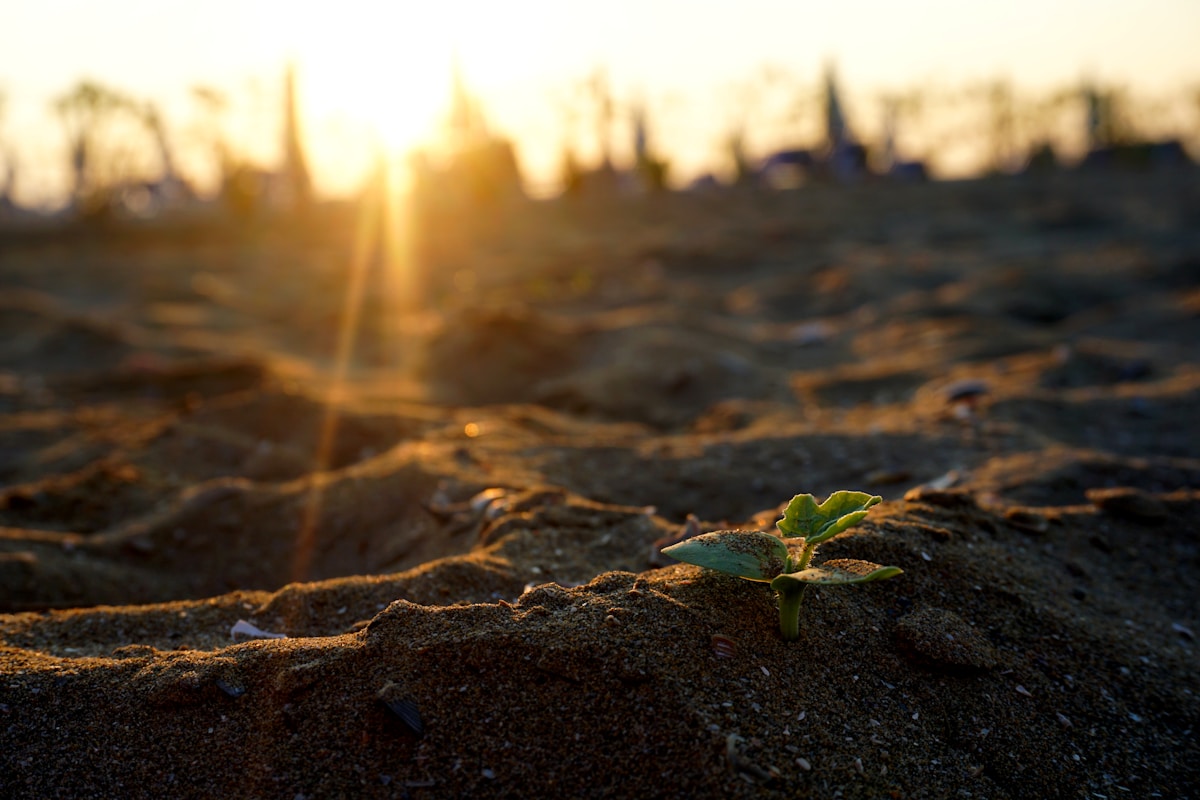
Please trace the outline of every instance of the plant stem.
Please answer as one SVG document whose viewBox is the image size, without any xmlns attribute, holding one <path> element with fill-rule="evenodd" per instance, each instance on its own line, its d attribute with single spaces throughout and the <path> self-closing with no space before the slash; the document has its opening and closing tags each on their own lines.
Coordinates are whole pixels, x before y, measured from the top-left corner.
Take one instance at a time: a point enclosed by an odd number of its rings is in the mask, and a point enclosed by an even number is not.
<svg viewBox="0 0 1200 800">
<path fill-rule="evenodd" d="M 799 621 L 802 602 L 806 586 L 801 587 L 777 592 L 779 605 L 781 633 L 785 641 L 794 641 L 799 638 Z"/>
<path fill-rule="evenodd" d="M 798 560 L 795 566 L 791 571 L 801 571 L 808 568 L 817 546 L 816 544 L 808 544 L 806 543 Z"/>
</svg>

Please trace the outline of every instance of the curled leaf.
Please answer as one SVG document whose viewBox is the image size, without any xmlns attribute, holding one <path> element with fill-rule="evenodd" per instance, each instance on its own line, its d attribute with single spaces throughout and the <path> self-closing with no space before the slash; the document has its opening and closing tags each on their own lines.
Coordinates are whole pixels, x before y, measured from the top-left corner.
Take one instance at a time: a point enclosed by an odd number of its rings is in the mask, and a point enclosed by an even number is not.
<svg viewBox="0 0 1200 800">
<path fill-rule="evenodd" d="M 771 583 L 772 588 L 779 592 L 793 591 L 806 584 L 837 585 L 869 582 L 886 579 L 902 574 L 903 570 L 894 566 L 882 566 L 871 562 L 849 559 L 836 559 L 798 572 L 778 575 Z"/>
<path fill-rule="evenodd" d="M 777 522 L 777 526 L 784 537 L 803 537 L 808 545 L 818 544 L 855 525 L 865 517 L 869 508 L 881 502 L 883 498 L 856 491 L 839 491 L 833 493 L 819 506 L 811 494 L 796 495 L 785 509 L 783 518 Z"/>
<path fill-rule="evenodd" d="M 749 580 L 767 582 L 786 571 L 788 563 L 788 550 L 786 545 L 778 536 L 756 531 L 717 531 L 696 536 L 661 550 L 664 554 L 680 561 L 717 570 Z"/>
</svg>

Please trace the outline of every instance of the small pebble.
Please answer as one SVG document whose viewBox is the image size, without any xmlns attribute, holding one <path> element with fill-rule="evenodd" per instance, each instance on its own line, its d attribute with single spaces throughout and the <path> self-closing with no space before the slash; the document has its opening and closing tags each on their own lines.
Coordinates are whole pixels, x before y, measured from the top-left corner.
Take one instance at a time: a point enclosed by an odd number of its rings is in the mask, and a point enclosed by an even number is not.
<svg viewBox="0 0 1200 800">
<path fill-rule="evenodd" d="M 904 500 L 908 502 L 918 502 L 948 508 L 970 507 L 976 503 L 970 491 L 965 489 L 935 488 L 927 484 L 912 488 L 905 493 Z"/>
<path fill-rule="evenodd" d="M 1035 533 L 1045 533 L 1049 527 L 1049 522 L 1045 516 L 1034 510 L 1018 507 L 1008 509 L 1004 514 L 1004 519 L 1013 526 L 1026 532 Z"/>
<path fill-rule="evenodd" d="M 871 472 L 866 475 L 865 479 L 868 485 L 877 486 L 893 485 L 907 481 L 911 478 L 911 473 L 906 470 L 900 469 L 893 470 L 885 469 L 880 469 Z"/>
<path fill-rule="evenodd" d="M 788 335 L 792 342 L 802 346 L 809 346 L 819 344 L 829 339 L 835 333 L 831 325 L 821 321 L 815 321 L 799 324 L 792 328 Z"/>
<path fill-rule="evenodd" d="M 948 489 L 954 486 L 960 481 L 961 477 L 958 471 L 951 470 L 935 478 L 925 484 L 929 488 L 937 491 Z"/>
<path fill-rule="evenodd" d="M 1087 499 L 1100 510 L 1113 516 L 1148 522 L 1159 522 L 1168 518 L 1168 511 L 1165 505 L 1150 493 L 1131 487 L 1090 488 L 1086 492 Z"/>
<path fill-rule="evenodd" d="M 986 382 L 976 379 L 966 379 L 953 382 L 942 389 L 943 396 L 948 403 L 962 402 L 974 400 L 988 393 L 988 386 Z"/>
</svg>

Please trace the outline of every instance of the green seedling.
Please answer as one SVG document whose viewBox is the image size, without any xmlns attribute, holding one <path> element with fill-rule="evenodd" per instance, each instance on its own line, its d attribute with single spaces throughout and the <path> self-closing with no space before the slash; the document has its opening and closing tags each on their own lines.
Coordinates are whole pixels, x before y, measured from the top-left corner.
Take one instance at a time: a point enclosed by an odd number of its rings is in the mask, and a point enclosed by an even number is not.
<svg viewBox="0 0 1200 800">
<path fill-rule="evenodd" d="M 869 582 L 890 578 L 902 573 L 901 568 L 857 560 L 837 559 L 815 566 L 811 564 L 818 545 L 859 523 L 873 506 L 881 502 L 881 497 L 854 491 L 837 491 L 819 505 L 811 494 L 796 495 L 789 503 L 777 525 L 780 536 L 757 531 L 717 531 L 696 536 L 661 550 L 664 554 L 683 562 L 724 572 L 747 580 L 768 583 L 778 595 L 781 631 L 785 640 L 792 641 L 799 637 L 799 620 L 804 591 L 811 584 L 827 586 Z"/>
</svg>

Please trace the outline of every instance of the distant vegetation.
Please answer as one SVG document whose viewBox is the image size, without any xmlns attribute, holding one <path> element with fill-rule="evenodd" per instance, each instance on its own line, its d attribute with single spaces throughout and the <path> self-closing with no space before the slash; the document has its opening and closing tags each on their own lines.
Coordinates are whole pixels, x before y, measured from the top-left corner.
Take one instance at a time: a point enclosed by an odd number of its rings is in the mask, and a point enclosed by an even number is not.
<svg viewBox="0 0 1200 800">
<path fill-rule="evenodd" d="M 701 135 L 710 137 L 712 183 L 754 180 L 772 155 L 786 154 L 775 163 L 823 174 L 812 165 L 829 164 L 828 175 L 840 175 L 830 148 L 851 146 L 849 166 L 884 174 L 912 165 L 911 176 L 1002 173 L 1076 165 L 1096 151 L 1117 152 L 1116 162 L 1152 161 L 1159 153 L 1144 146 L 1172 142 L 1183 159 L 1200 158 L 1200 83 L 1158 97 L 1138 97 L 1120 86 L 1082 83 L 1033 93 L 1002 79 L 955 86 L 928 84 L 874 91 L 838 90 L 831 69 L 819 80 L 769 66 L 719 92 L 717 117 Z M 202 85 L 191 90 L 194 111 L 189 120 L 166 119 L 157 107 L 117 89 L 85 79 L 55 99 L 48 110 L 64 129 L 66 144 L 61 156 L 74 209 L 88 215 L 115 205 L 150 211 L 204 195 L 225 194 L 243 204 L 288 194 L 276 178 L 284 172 L 296 175 L 302 131 L 285 127 L 285 91 L 257 95 L 255 103 L 232 102 L 230 94 Z M 560 167 L 552 189 L 569 193 L 637 184 L 645 191 L 685 185 L 696 177 L 682 172 L 673 153 L 672 122 L 688 104 L 688 99 L 616 91 L 602 68 L 580 79 L 564 82 L 548 100 L 558 118 Z M 513 142 L 485 126 L 482 102 L 468 94 L 459 75 L 448 92 L 447 141 L 468 142 L 473 195 L 508 195 L 507 185 L 519 185 L 520 141 Z M 5 135 L 3 96 L 0 92 L 0 204 L 11 202 L 18 175 L 24 177 L 21 143 Z M 276 166 L 251 155 L 245 132 L 257 129 L 256 139 L 279 142 Z"/>
</svg>

